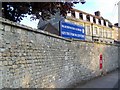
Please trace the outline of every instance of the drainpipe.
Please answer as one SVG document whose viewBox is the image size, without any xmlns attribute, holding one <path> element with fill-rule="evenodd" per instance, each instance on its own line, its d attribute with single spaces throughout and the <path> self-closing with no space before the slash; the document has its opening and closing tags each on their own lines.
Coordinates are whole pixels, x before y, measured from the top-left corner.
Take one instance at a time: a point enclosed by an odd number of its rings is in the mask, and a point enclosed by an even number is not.
<svg viewBox="0 0 120 90">
<path fill-rule="evenodd" d="M 91 25 L 92 37 L 92 42 L 94 42 L 93 37 L 93 30 L 94 26 L 93 28 L 93 22 Z"/>
</svg>

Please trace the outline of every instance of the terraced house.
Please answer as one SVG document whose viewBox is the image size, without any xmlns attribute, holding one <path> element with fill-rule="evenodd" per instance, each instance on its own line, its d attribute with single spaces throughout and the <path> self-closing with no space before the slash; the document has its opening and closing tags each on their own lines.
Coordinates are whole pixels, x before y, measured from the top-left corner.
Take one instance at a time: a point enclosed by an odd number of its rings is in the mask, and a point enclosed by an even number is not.
<svg viewBox="0 0 120 90">
<path fill-rule="evenodd" d="M 73 9 L 72 11 L 68 13 L 66 18 L 65 21 L 67 22 L 71 22 L 76 24 L 81 25 L 84 27 L 85 27 L 86 35 L 86 40 L 89 41 L 94 41 L 108 43 L 114 43 L 114 41 L 118 41 L 118 27 L 114 25 L 112 25 L 110 21 L 106 19 L 105 19 L 102 17 L 101 16 L 99 11 L 95 12 L 95 15 L 90 14 L 79 10 Z"/>
<path fill-rule="evenodd" d="M 112 44 L 118 41 L 119 41 L 118 38 L 118 26 L 114 25 L 112 25 L 112 24 L 109 20 L 105 19 L 100 15 L 100 11 L 96 11 L 95 14 L 95 15 L 90 14 L 83 11 L 78 10 L 76 9 L 72 9 L 69 13 L 68 11 L 66 18 L 64 18 L 62 17 L 57 14 L 55 16 L 54 15 L 52 19 L 47 22 L 46 21 L 43 23 L 40 22 L 38 25 L 39 30 L 40 29 L 46 26 L 48 23 L 52 25 L 56 28 L 56 30 L 53 28 L 51 28 L 50 30 L 49 25 L 50 26 L 49 24 L 47 28 L 49 28 L 49 29 L 46 30 L 47 31 L 54 34 L 60 35 L 59 32 L 60 29 L 58 28 L 59 26 L 59 21 L 61 20 L 65 20 L 63 21 L 68 22 L 76 24 L 84 27 L 85 29 L 85 35 L 86 33 L 85 40 L 88 41 L 92 41 L 106 43 Z M 57 29 L 57 33 L 56 31 Z"/>
</svg>

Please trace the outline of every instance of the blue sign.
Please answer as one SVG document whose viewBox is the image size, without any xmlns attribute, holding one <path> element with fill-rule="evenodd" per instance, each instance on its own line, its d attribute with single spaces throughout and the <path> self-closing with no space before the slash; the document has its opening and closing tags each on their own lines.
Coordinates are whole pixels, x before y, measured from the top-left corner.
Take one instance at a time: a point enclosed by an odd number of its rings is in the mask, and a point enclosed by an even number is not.
<svg viewBox="0 0 120 90">
<path fill-rule="evenodd" d="M 82 26 L 81 26 L 74 24 L 66 22 L 60 21 L 60 32 L 62 37 L 68 38 L 72 38 L 76 39 L 85 40 L 85 28 Z"/>
</svg>

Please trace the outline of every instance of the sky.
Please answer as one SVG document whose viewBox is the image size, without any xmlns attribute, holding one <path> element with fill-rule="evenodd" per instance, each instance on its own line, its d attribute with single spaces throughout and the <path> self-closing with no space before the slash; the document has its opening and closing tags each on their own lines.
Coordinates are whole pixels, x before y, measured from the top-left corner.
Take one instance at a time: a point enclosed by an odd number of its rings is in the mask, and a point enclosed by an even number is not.
<svg viewBox="0 0 120 90">
<path fill-rule="evenodd" d="M 93 16 L 95 11 L 100 11 L 101 12 L 101 16 L 105 18 L 106 19 L 108 19 L 111 23 L 112 21 L 112 25 L 113 24 L 118 22 L 118 4 L 117 6 L 118 1 L 120 1 L 120 0 L 90 0 L 86 0 L 86 3 L 85 4 L 81 4 L 81 3 L 75 5 L 74 8 L 79 10 L 92 14 Z M 22 20 L 21 23 L 22 24 L 29 26 L 33 28 L 37 28 L 37 23 L 38 25 L 39 20 L 34 21 L 30 21 L 30 16 L 26 15 L 28 16 Z"/>
</svg>

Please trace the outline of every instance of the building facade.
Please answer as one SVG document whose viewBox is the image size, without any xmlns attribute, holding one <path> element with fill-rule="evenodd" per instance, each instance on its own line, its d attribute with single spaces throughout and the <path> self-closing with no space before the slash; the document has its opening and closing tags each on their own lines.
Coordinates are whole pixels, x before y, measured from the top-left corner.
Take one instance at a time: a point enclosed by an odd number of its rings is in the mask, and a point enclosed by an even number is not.
<svg viewBox="0 0 120 90">
<path fill-rule="evenodd" d="M 106 19 L 105 19 L 102 17 L 101 16 L 99 11 L 95 12 L 95 15 L 90 14 L 76 9 L 72 9 L 71 12 L 67 13 L 67 14 L 66 18 L 65 18 L 61 16 L 60 16 L 59 12 L 49 20 L 47 21 L 42 21 L 42 24 L 40 20 L 38 24 L 38 29 L 40 29 L 46 31 L 47 31 L 54 34 L 56 33 L 55 31 L 56 29 L 57 31 L 57 34 L 55 35 L 60 35 L 60 31 L 59 22 L 62 20 L 66 22 L 68 22 L 82 26 L 85 28 L 85 40 L 88 41 L 100 42 L 112 44 L 116 41 L 120 41 L 120 37 L 118 40 L 118 32 L 120 32 L 118 29 L 118 27 L 114 25 L 112 25 L 110 21 Z M 45 27 L 47 27 L 47 23 L 48 24 L 50 23 L 54 28 L 55 26 L 55 30 L 44 30 L 46 29 Z M 43 28 L 44 26 L 44 29 Z"/>
<path fill-rule="evenodd" d="M 109 22 L 109 20 L 105 19 L 104 18 L 100 16 L 100 12 L 99 11 L 95 12 L 95 15 L 90 14 L 79 10 L 73 9 L 72 8 L 71 12 L 67 13 L 67 16 L 65 20 L 66 22 L 70 22 L 78 25 L 83 25 L 81 26 L 85 27 L 86 37 L 86 41 L 91 41 L 100 42 L 107 43 L 111 43 L 111 44 L 115 42 L 113 41 L 119 41 L 118 38 L 119 34 L 118 36 L 118 27 L 116 27 Z"/>
</svg>

